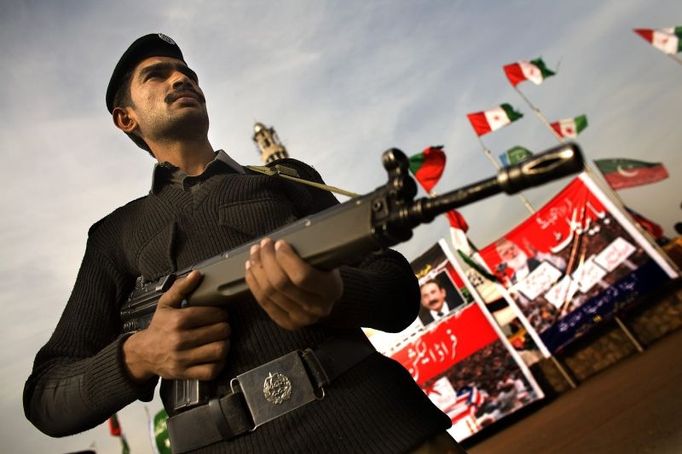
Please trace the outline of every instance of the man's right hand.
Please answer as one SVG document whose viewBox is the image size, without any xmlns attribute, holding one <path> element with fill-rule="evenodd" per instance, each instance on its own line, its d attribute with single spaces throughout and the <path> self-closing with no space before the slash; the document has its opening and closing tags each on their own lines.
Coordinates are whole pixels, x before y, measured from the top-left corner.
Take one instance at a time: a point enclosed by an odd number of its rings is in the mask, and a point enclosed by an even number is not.
<svg viewBox="0 0 682 454">
<path fill-rule="evenodd" d="M 199 306 L 181 308 L 182 301 L 196 288 L 202 277 L 198 271 L 192 271 L 187 277 L 177 280 L 159 300 L 156 310 L 147 329 L 132 334 L 123 344 L 123 353 L 125 364 L 130 375 L 136 382 L 143 382 L 157 375 L 166 379 L 190 379 L 209 380 L 215 378 L 222 369 L 229 349 L 230 326 L 227 321 L 227 311 L 219 307 Z"/>
</svg>

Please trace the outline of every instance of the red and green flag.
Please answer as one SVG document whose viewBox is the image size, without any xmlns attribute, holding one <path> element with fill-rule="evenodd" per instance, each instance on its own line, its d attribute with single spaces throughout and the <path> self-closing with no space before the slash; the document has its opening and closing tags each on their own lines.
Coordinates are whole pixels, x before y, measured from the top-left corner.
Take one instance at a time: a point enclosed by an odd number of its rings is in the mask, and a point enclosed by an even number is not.
<svg viewBox="0 0 682 454">
<path fill-rule="evenodd" d="M 537 85 L 541 84 L 545 79 L 556 74 L 555 72 L 547 68 L 541 57 L 533 60 L 527 61 L 523 60 L 510 64 L 504 66 L 503 69 L 507 77 L 512 85 L 515 86 L 527 80 Z"/>
<path fill-rule="evenodd" d="M 657 182 L 669 177 L 666 167 L 661 163 L 653 163 L 630 159 L 621 158 L 619 159 L 602 159 L 594 161 L 597 166 L 604 176 L 606 180 L 613 189 L 620 189 L 638 186 Z"/>
<path fill-rule="evenodd" d="M 508 166 L 517 164 L 523 161 L 534 154 L 531 151 L 521 146 L 516 146 L 511 148 L 504 153 L 500 155 L 500 160 L 504 166 Z"/>
<path fill-rule="evenodd" d="M 113 414 L 108 420 L 109 424 L 110 433 L 112 436 L 119 437 L 121 442 L 122 454 L 129 454 L 130 450 L 125 436 L 122 431 L 117 414 Z"/>
<path fill-rule="evenodd" d="M 428 146 L 420 153 L 409 157 L 410 171 L 427 193 L 430 193 L 439 180 L 444 170 L 446 160 L 446 156 L 443 150 L 443 146 Z"/>
<path fill-rule="evenodd" d="M 582 115 L 574 118 L 560 120 L 551 124 L 551 126 L 561 137 L 568 138 L 574 138 L 585 129 L 588 125 L 588 121 L 586 115 Z"/>
<path fill-rule="evenodd" d="M 658 224 L 635 211 L 628 207 L 625 207 L 628 212 L 633 218 L 640 227 L 647 232 L 652 236 L 654 240 L 658 240 L 663 238 L 664 234 L 662 227 Z"/>
<path fill-rule="evenodd" d="M 468 224 L 462 214 L 454 209 L 446 213 L 450 226 L 451 241 L 455 249 L 456 250 L 468 255 L 472 252 L 470 243 L 466 234 L 469 228 Z"/>
<path fill-rule="evenodd" d="M 641 36 L 645 40 L 649 42 L 654 47 L 667 54 L 675 54 L 682 51 L 682 26 L 678 26 L 676 27 L 658 29 L 634 29 L 634 32 Z"/>
<path fill-rule="evenodd" d="M 523 117 L 523 114 L 513 109 L 510 104 L 506 103 L 492 109 L 485 111 L 466 114 L 477 135 L 481 136 L 501 128 Z"/>
</svg>

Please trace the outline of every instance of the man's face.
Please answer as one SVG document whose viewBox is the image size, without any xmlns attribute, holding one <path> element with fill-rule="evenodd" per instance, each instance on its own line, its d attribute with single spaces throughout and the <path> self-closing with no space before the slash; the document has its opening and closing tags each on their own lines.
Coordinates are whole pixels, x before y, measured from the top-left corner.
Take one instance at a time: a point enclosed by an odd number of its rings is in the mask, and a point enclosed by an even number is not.
<svg viewBox="0 0 682 454">
<path fill-rule="evenodd" d="M 446 295 L 445 290 L 440 288 L 437 284 L 431 282 L 425 284 L 421 286 L 421 304 L 426 308 L 433 311 L 437 311 L 441 310 L 445 301 Z"/>
<path fill-rule="evenodd" d="M 503 241 L 502 243 L 498 244 L 496 248 L 499 255 L 503 262 L 512 269 L 517 270 L 525 266 L 526 266 L 528 258 L 524 251 L 511 241 Z"/>
<path fill-rule="evenodd" d="M 154 141 L 161 140 L 190 138 L 194 136 L 205 136 L 208 130 L 208 117 L 204 95 L 199 86 L 196 74 L 180 60 L 169 57 L 150 57 L 140 62 L 133 71 L 130 84 L 130 93 L 133 106 L 129 108 L 138 124 L 140 135 L 145 139 Z"/>
</svg>

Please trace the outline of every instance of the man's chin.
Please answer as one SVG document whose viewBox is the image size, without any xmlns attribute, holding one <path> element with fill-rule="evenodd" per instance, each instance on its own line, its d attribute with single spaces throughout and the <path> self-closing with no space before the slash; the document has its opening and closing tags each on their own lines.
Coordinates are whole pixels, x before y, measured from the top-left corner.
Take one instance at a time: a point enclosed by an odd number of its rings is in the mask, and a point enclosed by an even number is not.
<svg viewBox="0 0 682 454">
<path fill-rule="evenodd" d="M 195 136 L 199 133 L 207 134 L 209 121 L 205 110 L 203 110 L 192 108 L 184 108 L 182 109 L 177 109 L 172 115 L 167 124 L 166 131 L 167 136 L 183 137 L 188 136 Z"/>
</svg>

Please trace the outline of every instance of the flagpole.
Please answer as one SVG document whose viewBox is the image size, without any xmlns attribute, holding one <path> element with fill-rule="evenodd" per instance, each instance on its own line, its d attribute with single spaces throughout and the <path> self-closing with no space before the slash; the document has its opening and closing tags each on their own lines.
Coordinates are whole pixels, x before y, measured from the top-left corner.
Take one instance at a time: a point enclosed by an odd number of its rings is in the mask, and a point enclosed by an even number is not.
<svg viewBox="0 0 682 454">
<path fill-rule="evenodd" d="M 565 139 L 554 129 L 538 107 L 535 106 L 521 91 L 517 86 L 513 86 L 514 89 L 537 115 L 537 116 L 557 140 L 560 143 L 564 143 Z M 614 315 L 614 318 L 618 326 L 639 352 L 643 352 L 644 350 L 643 346 L 637 341 L 635 336 L 618 315 Z M 593 174 L 595 173 L 588 161 L 586 159 L 585 164 L 585 171 L 589 174 Z M 609 185 L 608 190 L 619 202 L 620 199 Z M 667 54 L 681 64 L 682 64 L 682 60 L 679 60 L 675 55 Z M 568 378 L 566 374 L 558 364 L 556 364 L 566 379 Z M 575 388 L 569 379 L 568 382 Z M 624 206 L 622 202 L 620 206 Z"/>
<path fill-rule="evenodd" d="M 153 423 L 152 420 L 150 412 L 147 406 L 145 405 L 144 404 L 144 409 L 146 414 L 149 432 L 150 436 L 149 438 L 152 450 L 152 453 L 157 454 L 158 454 L 158 451 L 154 437 Z"/>
<path fill-rule="evenodd" d="M 682 59 L 676 55 L 674 54 L 667 54 L 671 59 L 675 61 L 679 64 L 682 65 Z"/>
<path fill-rule="evenodd" d="M 482 148 L 483 154 L 488 158 L 495 168 L 497 171 L 502 167 L 501 165 L 492 154 L 491 150 L 488 149 L 483 142 L 480 136 L 477 133 L 477 138 Z M 536 211 L 532 205 L 528 200 L 522 192 L 517 194 L 521 200 L 524 205 L 529 211 L 532 215 Z"/>
<path fill-rule="evenodd" d="M 560 143 L 564 143 L 565 141 L 563 137 L 554 130 L 549 122 L 540 109 L 533 104 L 517 86 L 513 86 L 514 89 L 528 105 L 532 109 L 536 115 L 558 141 Z"/>
</svg>

